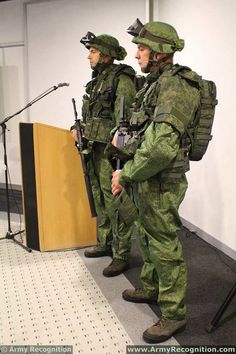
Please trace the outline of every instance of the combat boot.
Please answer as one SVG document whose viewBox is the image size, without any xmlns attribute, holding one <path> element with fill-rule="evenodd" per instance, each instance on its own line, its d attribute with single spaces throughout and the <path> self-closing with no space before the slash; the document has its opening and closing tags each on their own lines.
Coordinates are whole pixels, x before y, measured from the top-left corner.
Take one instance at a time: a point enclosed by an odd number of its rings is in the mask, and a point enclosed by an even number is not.
<svg viewBox="0 0 236 354">
<path fill-rule="evenodd" d="M 133 289 L 126 289 L 122 294 L 123 299 L 127 301 L 138 303 L 142 303 L 155 304 L 157 303 L 157 297 L 153 296 L 152 297 L 147 294 L 143 288 L 137 288 Z"/>
<path fill-rule="evenodd" d="M 116 276 L 124 272 L 128 267 L 128 262 L 124 260 L 120 259 L 113 259 L 113 260 L 108 267 L 106 267 L 103 271 L 103 275 L 106 277 L 111 277 Z"/>
<path fill-rule="evenodd" d="M 146 342 L 151 343 L 159 343 L 165 341 L 171 337 L 173 335 L 180 332 L 184 331 L 186 327 L 186 319 L 180 320 L 168 319 L 164 317 L 161 317 L 158 322 L 151 327 L 146 330 L 143 334 L 143 338 Z"/>
<path fill-rule="evenodd" d="M 108 248 L 103 248 L 99 245 L 97 245 L 88 249 L 86 249 L 84 253 L 85 257 L 92 258 L 107 256 L 112 256 L 112 249 L 107 247 Z"/>
</svg>

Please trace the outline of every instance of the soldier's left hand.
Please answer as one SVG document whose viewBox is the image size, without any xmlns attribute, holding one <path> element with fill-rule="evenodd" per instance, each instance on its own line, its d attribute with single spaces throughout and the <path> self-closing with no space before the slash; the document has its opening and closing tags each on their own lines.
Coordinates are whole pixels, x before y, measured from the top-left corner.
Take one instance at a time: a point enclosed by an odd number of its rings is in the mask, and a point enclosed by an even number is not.
<svg viewBox="0 0 236 354">
<path fill-rule="evenodd" d="M 113 145 L 117 147 L 118 143 L 118 130 L 117 130 L 114 135 L 112 141 L 112 145 Z"/>
<path fill-rule="evenodd" d="M 76 129 L 72 129 L 74 130 L 71 130 L 71 135 L 76 142 L 78 142 L 78 139 Z"/>
<path fill-rule="evenodd" d="M 123 187 L 118 183 L 121 170 L 117 170 L 112 173 L 113 178 L 112 176 L 112 193 L 114 196 L 118 194 L 122 191 Z"/>
</svg>

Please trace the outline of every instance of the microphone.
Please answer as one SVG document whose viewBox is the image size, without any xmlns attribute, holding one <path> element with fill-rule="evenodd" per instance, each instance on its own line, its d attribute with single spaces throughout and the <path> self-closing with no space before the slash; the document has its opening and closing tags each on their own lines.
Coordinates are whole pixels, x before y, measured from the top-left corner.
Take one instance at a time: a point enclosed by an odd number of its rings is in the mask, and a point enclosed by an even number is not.
<svg viewBox="0 0 236 354">
<path fill-rule="evenodd" d="M 68 82 L 62 82 L 64 83 L 60 83 L 54 86 L 55 90 L 56 89 L 60 87 L 68 86 L 71 84 Z"/>
</svg>

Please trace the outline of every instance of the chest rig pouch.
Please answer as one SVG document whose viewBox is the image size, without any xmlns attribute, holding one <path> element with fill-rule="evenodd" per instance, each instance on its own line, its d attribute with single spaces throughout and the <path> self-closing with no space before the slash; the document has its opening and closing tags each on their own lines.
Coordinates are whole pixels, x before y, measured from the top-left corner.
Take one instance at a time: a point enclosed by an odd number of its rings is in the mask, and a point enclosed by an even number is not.
<svg viewBox="0 0 236 354">
<path fill-rule="evenodd" d="M 107 119 L 97 118 L 99 117 L 92 117 L 94 118 L 89 118 L 86 123 L 84 131 L 84 135 L 87 140 L 99 142 L 104 143 L 106 143 L 111 140 L 111 136 L 110 133 L 114 126 L 113 122 Z"/>
<path fill-rule="evenodd" d="M 83 98 L 83 102 L 82 113 L 85 124 L 84 135 L 87 140 L 105 143 L 111 141 L 111 131 L 115 126 L 114 111 L 115 95 L 118 83 L 119 75 L 124 74 L 131 77 L 134 76 L 134 72 L 132 68 L 123 64 L 120 65 L 112 64 L 100 74 L 98 74 L 96 78 L 89 82 L 86 88 L 86 94 Z"/>
</svg>

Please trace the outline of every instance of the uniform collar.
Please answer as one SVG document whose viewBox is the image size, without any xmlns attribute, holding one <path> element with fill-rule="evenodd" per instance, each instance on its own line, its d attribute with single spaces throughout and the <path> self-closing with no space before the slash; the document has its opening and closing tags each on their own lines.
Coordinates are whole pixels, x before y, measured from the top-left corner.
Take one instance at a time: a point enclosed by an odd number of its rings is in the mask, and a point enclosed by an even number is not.
<svg viewBox="0 0 236 354">
<path fill-rule="evenodd" d="M 98 77 L 96 76 L 102 73 L 106 70 L 110 68 L 114 65 L 113 63 L 101 64 L 99 63 L 95 66 L 97 67 L 93 70 L 92 75 L 93 78 Z"/>
<path fill-rule="evenodd" d="M 169 70 L 173 68 L 174 64 L 170 63 L 166 64 L 165 64 L 160 67 L 159 72 L 161 74 L 164 72 Z"/>
<path fill-rule="evenodd" d="M 146 80 L 147 83 L 150 84 L 154 82 L 159 78 L 160 74 L 159 72 L 157 72 L 147 75 Z"/>
</svg>

